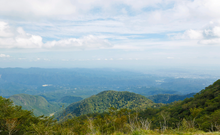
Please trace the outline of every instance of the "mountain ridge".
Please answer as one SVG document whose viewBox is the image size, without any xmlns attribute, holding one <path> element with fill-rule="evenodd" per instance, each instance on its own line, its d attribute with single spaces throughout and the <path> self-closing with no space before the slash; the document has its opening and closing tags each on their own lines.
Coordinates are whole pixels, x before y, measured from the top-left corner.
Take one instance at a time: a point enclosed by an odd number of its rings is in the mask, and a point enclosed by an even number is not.
<svg viewBox="0 0 220 135">
<path fill-rule="evenodd" d="M 62 106 L 58 104 L 53 104 L 48 102 L 45 98 L 40 96 L 36 96 L 25 94 L 16 94 L 9 97 L 9 99 L 11 99 L 14 103 L 16 105 L 22 106 L 22 109 L 29 110 L 33 110 L 33 113 L 37 116 L 44 115 L 48 115 L 48 116 L 52 113 L 57 111 Z"/>
<path fill-rule="evenodd" d="M 144 109 L 148 107 L 158 107 L 164 105 L 162 104 L 157 104 L 152 101 L 144 96 L 130 92 L 124 91 L 119 91 L 107 90 L 109 91 L 104 91 L 78 102 L 70 104 L 63 112 L 64 113 L 65 111 L 65 114 L 70 114 L 78 116 L 91 113 L 102 113 L 106 111 L 111 107 L 117 108 L 118 109 L 122 108 L 133 109 Z M 63 115 L 61 114 L 62 113 L 58 114 L 58 118 Z"/>
</svg>

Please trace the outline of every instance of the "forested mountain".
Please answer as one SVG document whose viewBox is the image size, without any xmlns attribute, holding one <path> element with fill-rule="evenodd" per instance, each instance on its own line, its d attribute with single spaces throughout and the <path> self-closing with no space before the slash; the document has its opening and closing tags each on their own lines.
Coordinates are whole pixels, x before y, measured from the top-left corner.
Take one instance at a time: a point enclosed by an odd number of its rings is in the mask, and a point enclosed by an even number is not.
<svg viewBox="0 0 220 135">
<path fill-rule="evenodd" d="M 191 94 L 184 95 L 170 94 L 160 94 L 149 96 L 146 97 L 156 103 L 170 103 L 175 101 L 184 100 L 186 98 L 194 97 L 192 96 L 196 94 L 197 93 L 189 93 Z"/>
<path fill-rule="evenodd" d="M 138 134 L 181 134 L 185 135 L 192 134 L 199 134 L 204 135 L 219 134 L 220 128 L 220 79 L 215 82 L 190 98 L 187 98 L 182 101 L 178 101 L 165 105 L 153 103 L 152 101 L 143 96 L 133 93 L 127 92 L 105 91 L 68 106 L 64 112 L 60 114 L 59 118 L 61 118 L 64 113 L 70 113 L 77 116 L 70 119 L 62 119 L 62 121 L 57 122 L 45 117 L 37 117 L 33 115 L 31 111 L 22 110 L 20 106 L 14 106 L 10 99 L 5 99 L 0 96 L 0 134 L 6 135 L 9 134 L 16 134 L 20 135 L 27 134 L 97 134 L 131 134 L 129 135 Z M 128 109 L 130 109 L 137 109 L 134 111 Z"/>
<path fill-rule="evenodd" d="M 65 115 L 70 114 L 78 116 L 85 114 L 94 113 L 101 113 L 107 111 L 111 107 L 117 108 L 118 109 L 122 108 L 133 109 L 144 109 L 148 107 L 158 107 L 162 105 L 163 104 L 156 104 L 152 102 L 152 101 L 141 95 L 129 92 L 121 92 L 109 90 L 110 91 L 105 91 L 100 93 L 96 95 L 94 95 L 81 101 L 71 104 L 61 113 L 58 115 Z"/>
<path fill-rule="evenodd" d="M 34 115 L 38 116 L 43 115 L 49 116 L 50 114 L 55 112 L 59 110 L 61 108 L 61 104 L 55 103 L 54 104 L 50 103 L 44 98 L 40 96 L 36 96 L 25 94 L 18 94 L 14 95 L 8 98 L 11 99 L 14 103 L 16 105 L 22 106 L 22 109 L 27 110 L 33 110 Z"/>
<path fill-rule="evenodd" d="M 43 129 L 47 129 L 45 128 L 50 125 L 54 122 L 52 119 L 42 116 L 40 116 L 38 117 L 34 116 L 32 111 L 24 110 L 21 109 L 21 106 L 14 105 L 12 101 L 9 99 L 4 98 L 0 96 L 0 134 L 3 135 L 20 135 L 29 134 L 27 135 L 34 134 L 41 134 L 38 132 L 44 132 Z"/>
<path fill-rule="evenodd" d="M 217 80 L 214 84 L 207 87 L 203 90 L 192 97 L 186 99 L 182 101 L 178 101 L 162 106 L 159 108 L 149 108 L 137 111 L 122 109 L 118 110 L 111 107 L 107 113 L 95 114 L 88 114 L 87 116 L 83 115 L 76 117 L 67 120 L 62 123 L 66 128 L 70 125 L 76 125 L 71 128 L 75 133 L 81 134 L 80 133 L 84 134 L 97 132 L 101 134 L 111 134 L 119 132 L 126 134 L 181 134 L 185 135 L 192 134 L 199 134 L 204 135 L 219 134 L 220 132 L 212 133 L 215 131 L 220 131 L 220 80 Z M 205 133 L 198 130 L 209 132 L 210 133 Z M 86 125 L 88 122 L 90 126 Z M 84 129 L 91 129 L 89 131 Z"/>
<path fill-rule="evenodd" d="M 162 114 L 167 114 L 163 116 L 167 118 L 167 122 L 169 118 L 169 125 L 172 125 L 172 123 L 176 123 L 184 119 L 188 122 L 188 126 L 193 127 L 198 127 L 204 131 L 215 130 L 218 128 L 220 129 L 220 99 L 220 80 L 217 80 L 216 82 L 202 90 L 198 93 L 193 96 L 195 97 L 187 98 L 183 101 L 175 102 L 173 103 L 168 106 L 161 107 L 160 109 L 148 109 L 141 113 L 142 117 L 154 119 L 154 127 L 159 126 L 159 120 L 160 122 L 159 116 L 162 116 Z"/>
</svg>

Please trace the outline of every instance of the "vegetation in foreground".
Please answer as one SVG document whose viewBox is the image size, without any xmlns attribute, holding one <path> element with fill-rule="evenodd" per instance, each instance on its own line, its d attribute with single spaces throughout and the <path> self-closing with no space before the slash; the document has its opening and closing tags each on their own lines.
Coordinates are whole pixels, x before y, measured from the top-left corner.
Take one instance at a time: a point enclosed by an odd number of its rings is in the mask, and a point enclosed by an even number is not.
<svg viewBox="0 0 220 135">
<path fill-rule="evenodd" d="M 199 93 L 195 94 L 193 98 L 189 98 L 182 101 L 175 102 L 169 105 L 164 106 L 160 108 L 150 108 L 143 110 L 134 110 L 110 108 L 108 112 L 99 114 L 97 113 L 82 115 L 78 117 L 74 117 L 70 119 L 63 118 L 63 120 L 59 122 L 55 121 L 50 118 L 44 117 L 42 116 L 38 117 L 34 116 L 31 111 L 22 110 L 20 106 L 14 106 L 10 100 L 0 97 L 0 128 L 1 134 L 5 135 L 9 134 L 10 135 L 14 134 L 19 135 L 27 134 L 46 135 L 46 134 L 50 135 L 83 134 L 98 134 L 96 135 L 107 134 L 121 135 L 126 134 L 136 135 L 147 134 L 176 134 L 180 135 L 203 134 L 220 134 L 220 79 L 212 85 L 203 90 Z"/>
</svg>

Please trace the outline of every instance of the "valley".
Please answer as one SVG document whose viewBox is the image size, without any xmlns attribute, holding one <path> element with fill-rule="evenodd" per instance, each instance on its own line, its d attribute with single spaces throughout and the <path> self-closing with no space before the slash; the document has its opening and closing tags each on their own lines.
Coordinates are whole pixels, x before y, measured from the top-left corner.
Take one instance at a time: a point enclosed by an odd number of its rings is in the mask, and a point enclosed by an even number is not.
<svg viewBox="0 0 220 135">
<path fill-rule="evenodd" d="M 220 105 L 219 107 L 220 79 L 214 82 L 215 78 L 175 78 L 163 76 L 153 75 L 127 71 L 103 69 L 99 73 L 97 69 L 58 69 L 50 70 L 37 68 L 31 69 L 0 69 L 1 76 L 0 81 L 1 100 L 0 105 L 4 107 L 0 110 L 2 125 L 12 121 L 16 123 L 15 129 L 19 129 L 18 133 L 22 134 L 27 132 L 23 130 L 25 127 L 32 132 L 39 134 L 41 132 L 35 129 L 47 123 L 51 123 L 45 128 L 40 128 L 43 134 L 47 133 L 52 134 L 52 132 L 59 134 L 58 132 L 76 134 L 113 134 L 117 133 L 124 134 L 135 134 L 136 131 L 139 134 L 183 134 L 187 133 L 204 134 L 211 130 L 216 134 L 219 129 L 220 120 L 218 121 Z M 9 131 L 1 129 L 6 135 Z M 27 122 L 25 117 L 29 117 Z M 213 81 L 212 85 L 209 84 Z"/>
</svg>

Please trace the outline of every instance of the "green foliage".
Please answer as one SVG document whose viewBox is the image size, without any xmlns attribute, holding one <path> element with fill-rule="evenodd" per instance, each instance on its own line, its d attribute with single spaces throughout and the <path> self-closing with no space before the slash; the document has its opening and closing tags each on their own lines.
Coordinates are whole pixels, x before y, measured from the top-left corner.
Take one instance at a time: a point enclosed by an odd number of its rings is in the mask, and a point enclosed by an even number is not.
<svg viewBox="0 0 220 135">
<path fill-rule="evenodd" d="M 202 93 L 196 94 L 194 98 L 186 98 L 183 102 L 179 101 L 163 107 L 155 109 L 154 107 L 156 104 L 149 100 L 145 100 L 143 96 L 136 94 L 127 92 L 105 91 L 76 103 L 74 103 L 67 107 L 63 113 L 69 114 L 70 112 L 74 116 L 79 116 L 84 114 L 105 112 L 109 107 L 120 108 L 137 109 L 140 111 L 139 118 L 148 119 L 152 122 L 151 126 L 156 129 L 157 128 L 161 129 L 161 131 L 166 131 L 169 127 L 174 128 L 178 127 L 177 123 L 183 120 L 182 124 L 183 128 L 192 128 L 201 127 L 201 129 L 206 130 L 205 127 L 210 129 L 211 126 L 207 127 L 207 124 L 201 124 L 204 122 L 199 122 L 207 108 L 204 108 L 205 103 L 204 103 L 200 102 L 201 98 L 197 98 L 204 95 Z M 103 131 L 106 130 L 113 130 L 111 125 L 103 127 L 102 126 L 105 121 L 99 121 L 100 125 Z M 210 101 L 206 104 L 213 106 L 211 101 L 218 101 L 211 98 L 213 96 L 208 96 Z M 211 91 L 207 87 L 205 91 Z M 202 101 L 206 101 L 206 99 L 202 98 Z M 62 117 L 62 113 L 59 117 L 60 118 Z M 145 110 L 143 108 L 149 108 Z M 212 88 L 212 86 L 209 87 Z M 120 127 L 120 125 L 117 126 Z M 205 92 L 208 93 L 210 92 Z"/>
<path fill-rule="evenodd" d="M 109 90 L 111 91 L 105 91 L 91 97 L 78 102 L 72 104 L 67 107 L 58 117 L 59 119 L 62 115 L 64 116 L 70 113 L 76 116 L 79 116 L 84 114 L 95 113 L 100 113 L 108 111 L 108 108 L 113 107 L 119 109 L 119 108 L 136 109 L 144 109 L 150 107 L 158 107 L 163 105 L 161 104 L 157 104 L 152 102 L 152 101 L 141 95 L 129 92 L 121 92 L 115 91 Z"/>
<path fill-rule="evenodd" d="M 43 116 L 35 117 L 32 111 L 22 110 L 20 106 L 14 105 L 11 100 L 0 97 L 0 134 L 5 135 L 10 135 L 14 134 L 18 135 L 29 134 L 80 134 L 95 134 L 99 135 L 104 134 L 128 134 L 132 135 L 153 134 L 179 134 L 183 135 L 194 134 L 219 134 L 220 128 L 220 80 L 217 80 L 214 84 L 207 87 L 200 92 L 194 95 L 194 97 L 184 99 L 183 101 L 178 101 L 165 105 L 152 103 L 152 101 L 143 96 L 128 92 L 106 91 L 70 105 L 58 116 L 64 121 L 57 122 L 50 118 Z M 21 99 L 19 102 L 27 103 L 35 101 L 40 104 L 46 103 L 43 101 L 45 100 L 38 97 L 32 97 L 24 98 L 18 95 L 17 99 Z M 218 131 L 214 133 L 206 133 L 202 131 Z M 63 119 L 62 116 L 66 116 L 69 115 L 72 117 L 66 117 Z M 41 103 L 36 101 L 41 100 Z"/>
<path fill-rule="evenodd" d="M 159 116 L 162 111 L 170 112 L 170 116 L 171 118 L 168 123 L 169 127 L 177 128 L 176 122 L 177 123 L 180 121 L 185 119 L 187 122 L 188 127 L 193 128 L 199 128 L 205 131 L 216 130 L 217 130 L 216 126 L 220 125 L 220 121 L 216 120 L 220 115 L 219 111 L 220 109 L 220 80 L 217 80 L 214 84 L 207 87 L 199 93 L 195 94 L 193 98 L 186 98 L 185 100 L 172 103 L 170 105 L 164 106 L 159 109 L 155 110 L 154 109 L 152 110 L 148 109 L 140 113 L 142 117 L 143 116 L 146 116 L 152 119 L 153 123 L 152 123 L 154 128 L 158 127 L 160 122 L 162 122 L 162 121 Z M 154 114 L 150 113 L 154 110 Z"/>
<path fill-rule="evenodd" d="M 33 111 L 36 116 L 45 115 L 49 116 L 50 114 L 55 112 L 60 109 L 61 105 L 56 103 L 50 103 L 44 98 L 40 96 L 36 96 L 25 94 L 17 94 L 10 97 L 10 98 L 14 103 L 16 105 L 22 106 L 23 109 L 28 110 L 33 110 Z"/>
<path fill-rule="evenodd" d="M 35 117 L 31 111 L 23 110 L 22 111 L 21 106 L 14 106 L 11 100 L 0 97 L 0 132 L 4 135 L 8 134 L 10 135 L 14 134 L 19 135 L 28 134 L 26 135 L 53 134 L 65 135 L 68 134 L 77 134 L 81 135 L 88 134 L 100 135 L 102 134 L 123 135 L 127 134 L 132 135 L 159 134 L 187 135 L 196 134 L 206 135 L 219 134 L 219 132 L 208 133 L 198 130 L 199 129 L 206 131 L 220 131 L 220 125 L 219 121 L 220 113 L 220 108 L 207 108 L 211 105 L 219 103 L 219 95 L 211 95 L 211 91 L 218 94 L 219 88 L 218 82 L 216 85 L 211 85 L 202 91 L 193 98 L 188 98 L 183 101 L 176 102 L 157 108 L 153 102 L 140 95 L 132 93 L 126 92 L 107 91 L 91 97 L 89 100 L 85 99 L 83 103 L 84 107 L 90 107 L 88 110 L 96 107 L 96 105 L 100 106 L 104 103 L 103 107 L 109 105 L 105 103 L 114 104 L 102 113 L 96 113 L 78 116 L 56 123 L 52 118 L 48 118 L 43 116 Z M 76 108 L 80 105 L 82 101 L 73 104 L 72 108 Z M 144 103 L 144 105 L 140 104 L 141 107 L 146 109 L 141 109 L 137 106 L 138 102 Z M 130 110 L 125 107 L 131 107 L 137 110 Z M 113 107 L 113 105 L 122 108 L 120 109 Z M 207 102 L 200 102 L 204 100 L 204 97 Z M 88 101 L 87 105 L 85 101 Z M 136 105 L 132 105 L 133 102 Z"/>
<path fill-rule="evenodd" d="M 66 133 L 77 134 L 88 134 L 101 135 L 105 134 L 118 135 L 133 135 L 158 134 L 162 134 L 183 135 L 189 135 L 198 134 L 203 135 L 205 134 L 210 135 L 215 134 L 219 134 L 219 132 L 206 133 L 195 128 L 191 128 L 189 125 L 189 121 L 185 119 L 181 120 L 177 128 L 170 127 L 165 129 L 152 128 L 150 123 L 152 122 L 147 119 L 141 119 L 141 118 L 138 112 L 126 109 L 121 109 L 119 110 L 115 108 L 109 108 L 109 112 L 96 115 L 98 114 L 81 115 L 81 116 L 70 119 L 54 126 L 57 132 L 56 133 L 61 130 Z M 169 117 L 169 112 L 163 112 L 164 114 L 165 115 Z"/>
<path fill-rule="evenodd" d="M 0 96 L 0 127 L 1 135 L 5 135 L 9 134 L 10 135 L 14 134 L 18 135 L 22 135 L 26 133 L 32 133 L 33 131 L 33 124 L 36 124 L 40 122 L 45 124 L 52 125 L 50 124 L 55 122 L 52 119 L 42 116 L 37 117 L 33 115 L 34 114 L 30 111 L 24 110 L 21 109 L 21 106 L 14 106 L 12 101 L 10 99 L 6 99 Z"/>
</svg>

